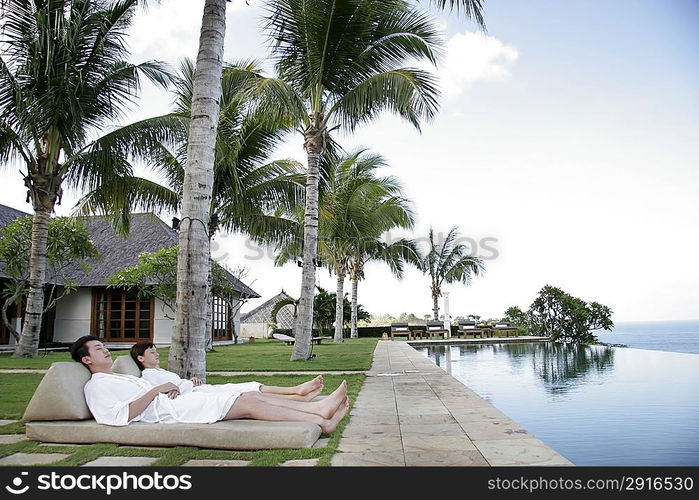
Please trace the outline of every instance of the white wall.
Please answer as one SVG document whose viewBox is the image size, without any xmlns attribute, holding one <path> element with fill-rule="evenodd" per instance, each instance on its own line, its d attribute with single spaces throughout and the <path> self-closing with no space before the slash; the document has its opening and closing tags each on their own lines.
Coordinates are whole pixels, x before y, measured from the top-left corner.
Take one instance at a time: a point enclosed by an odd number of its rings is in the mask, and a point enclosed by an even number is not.
<svg viewBox="0 0 699 500">
<path fill-rule="evenodd" d="M 241 337 L 244 338 L 252 337 L 259 338 L 268 338 L 270 329 L 267 323 L 246 323 L 241 325 L 242 330 Z"/>
<path fill-rule="evenodd" d="M 92 302 L 92 297 L 91 288 L 79 288 L 77 291 L 60 299 L 56 305 L 56 312 L 54 326 L 54 334 L 53 338 L 54 342 L 72 342 L 82 336 L 90 334 L 90 326 Z"/>
</svg>

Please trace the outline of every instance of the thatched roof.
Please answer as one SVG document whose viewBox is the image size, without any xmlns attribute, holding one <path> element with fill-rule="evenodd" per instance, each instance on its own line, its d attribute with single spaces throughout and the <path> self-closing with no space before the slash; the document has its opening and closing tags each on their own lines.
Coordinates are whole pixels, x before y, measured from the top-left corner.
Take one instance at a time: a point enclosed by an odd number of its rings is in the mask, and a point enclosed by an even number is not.
<svg viewBox="0 0 699 500">
<path fill-rule="evenodd" d="M 282 290 L 281 292 L 254 309 L 247 313 L 241 315 L 240 321 L 245 324 L 256 323 L 268 324 L 273 322 L 271 311 L 279 301 L 285 299 L 294 299 Z M 294 321 L 294 306 L 289 304 L 281 308 L 277 315 L 277 319 L 276 323 L 279 328 L 292 328 Z"/>
<path fill-rule="evenodd" d="M 105 286 L 108 278 L 118 271 L 131 266 L 137 265 L 140 254 L 152 252 L 178 244 L 178 233 L 152 213 L 142 214 L 133 214 L 130 222 L 131 228 L 128 236 L 123 237 L 115 232 L 108 218 L 104 216 L 81 217 L 81 221 L 85 224 L 100 255 L 99 259 L 89 261 L 90 269 L 86 273 L 81 264 L 75 263 L 64 272 L 79 286 Z M 0 228 L 22 215 L 29 215 L 4 206 L 0 205 Z M 228 272 L 227 276 L 236 291 L 249 297 L 260 297 L 257 293 Z M 13 211 L 19 214 L 12 219 Z M 7 220 L 4 224 L 3 213 Z"/>
</svg>

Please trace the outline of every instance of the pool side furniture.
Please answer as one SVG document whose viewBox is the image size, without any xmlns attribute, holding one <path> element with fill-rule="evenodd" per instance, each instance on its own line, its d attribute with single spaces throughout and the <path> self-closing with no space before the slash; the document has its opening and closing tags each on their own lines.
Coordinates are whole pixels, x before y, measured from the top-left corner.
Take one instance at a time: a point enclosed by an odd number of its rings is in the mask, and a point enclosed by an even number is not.
<svg viewBox="0 0 699 500">
<path fill-rule="evenodd" d="M 508 338 L 511 333 L 514 337 L 518 335 L 518 330 L 516 327 L 512 327 L 509 322 L 499 321 L 494 324 L 490 329 L 491 333 L 491 336 L 503 336 L 502 334 Z"/>
<path fill-rule="evenodd" d="M 457 332 L 457 338 L 461 337 L 462 334 L 465 340 L 471 334 L 474 338 L 478 337 L 482 338 L 488 333 L 488 329 L 478 328 L 476 326 L 476 321 L 459 321 Z"/>
<path fill-rule="evenodd" d="M 407 336 L 407 340 L 412 340 L 412 335 L 408 323 L 395 322 L 397 323 L 391 323 L 391 340 L 394 340 L 396 336 Z"/>
<path fill-rule="evenodd" d="M 83 392 L 84 385 L 91 377 L 90 371 L 78 362 L 55 362 L 50 367 L 31 398 L 23 417 L 26 422 L 26 434 L 29 439 L 49 443 L 113 443 L 130 446 L 190 446 L 212 449 L 240 450 L 312 448 L 322 431 L 318 425 L 305 422 L 275 422 L 240 419 L 206 424 L 172 424 L 133 422 L 125 426 L 111 426 L 97 423 L 88 409 Z M 113 365 L 113 372 L 140 376 L 140 371 L 128 354 L 117 357 Z"/>
<path fill-rule="evenodd" d="M 444 328 L 444 323 L 441 321 L 427 321 L 426 326 L 426 334 L 429 340 L 436 336 L 440 336 L 445 339 L 448 338 L 450 332 Z"/>
<path fill-rule="evenodd" d="M 288 345 L 293 345 L 295 341 L 295 338 L 285 334 L 276 333 L 272 335 L 274 339 L 284 342 Z M 311 339 L 312 343 L 314 343 L 318 345 L 321 344 L 322 340 L 332 339 L 334 337 L 326 336 L 319 336 L 317 337 L 312 337 Z"/>
</svg>

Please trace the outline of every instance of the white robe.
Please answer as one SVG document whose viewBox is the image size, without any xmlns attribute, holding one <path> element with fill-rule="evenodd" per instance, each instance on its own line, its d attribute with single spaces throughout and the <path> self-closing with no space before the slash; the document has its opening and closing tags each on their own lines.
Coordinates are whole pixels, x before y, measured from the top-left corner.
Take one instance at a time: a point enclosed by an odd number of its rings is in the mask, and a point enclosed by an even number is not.
<svg viewBox="0 0 699 500">
<path fill-rule="evenodd" d="M 170 382 L 178 386 L 181 394 L 185 394 L 191 392 L 229 392 L 240 393 L 254 391 L 260 392 L 261 383 L 257 382 L 234 383 L 220 384 L 203 384 L 199 386 L 194 386 L 190 380 L 183 379 L 173 372 L 159 368 L 147 368 L 142 371 L 142 378 L 149 382 L 155 386 Z"/>
<path fill-rule="evenodd" d="M 222 393 L 192 392 L 180 395 L 172 400 L 164 393 L 159 393 L 142 413 L 129 420 L 129 404 L 147 393 L 154 385 L 141 378 L 122 374 L 95 373 L 83 388 L 88 406 L 97 423 L 116 426 L 122 426 L 138 421 L 149 423 L 212 423 L 223 419 L 230 409 L 240 393 L 230 392 Z"/>
</svg>

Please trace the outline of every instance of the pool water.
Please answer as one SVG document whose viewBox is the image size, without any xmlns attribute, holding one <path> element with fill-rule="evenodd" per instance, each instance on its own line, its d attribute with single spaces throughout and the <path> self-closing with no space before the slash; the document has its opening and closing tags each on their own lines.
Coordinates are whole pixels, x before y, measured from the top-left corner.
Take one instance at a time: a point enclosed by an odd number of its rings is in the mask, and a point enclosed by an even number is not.
<svg viewBox="0 0 699 500">
<path fill-rule="evenodd" d="M 575 464 L 580 465 L 699 466 L 699 355 L 597 346 L 567 346 L 550 343 L 530 343 L 508 344 L 416 347 L 416 349 Z"/>
</svg>

